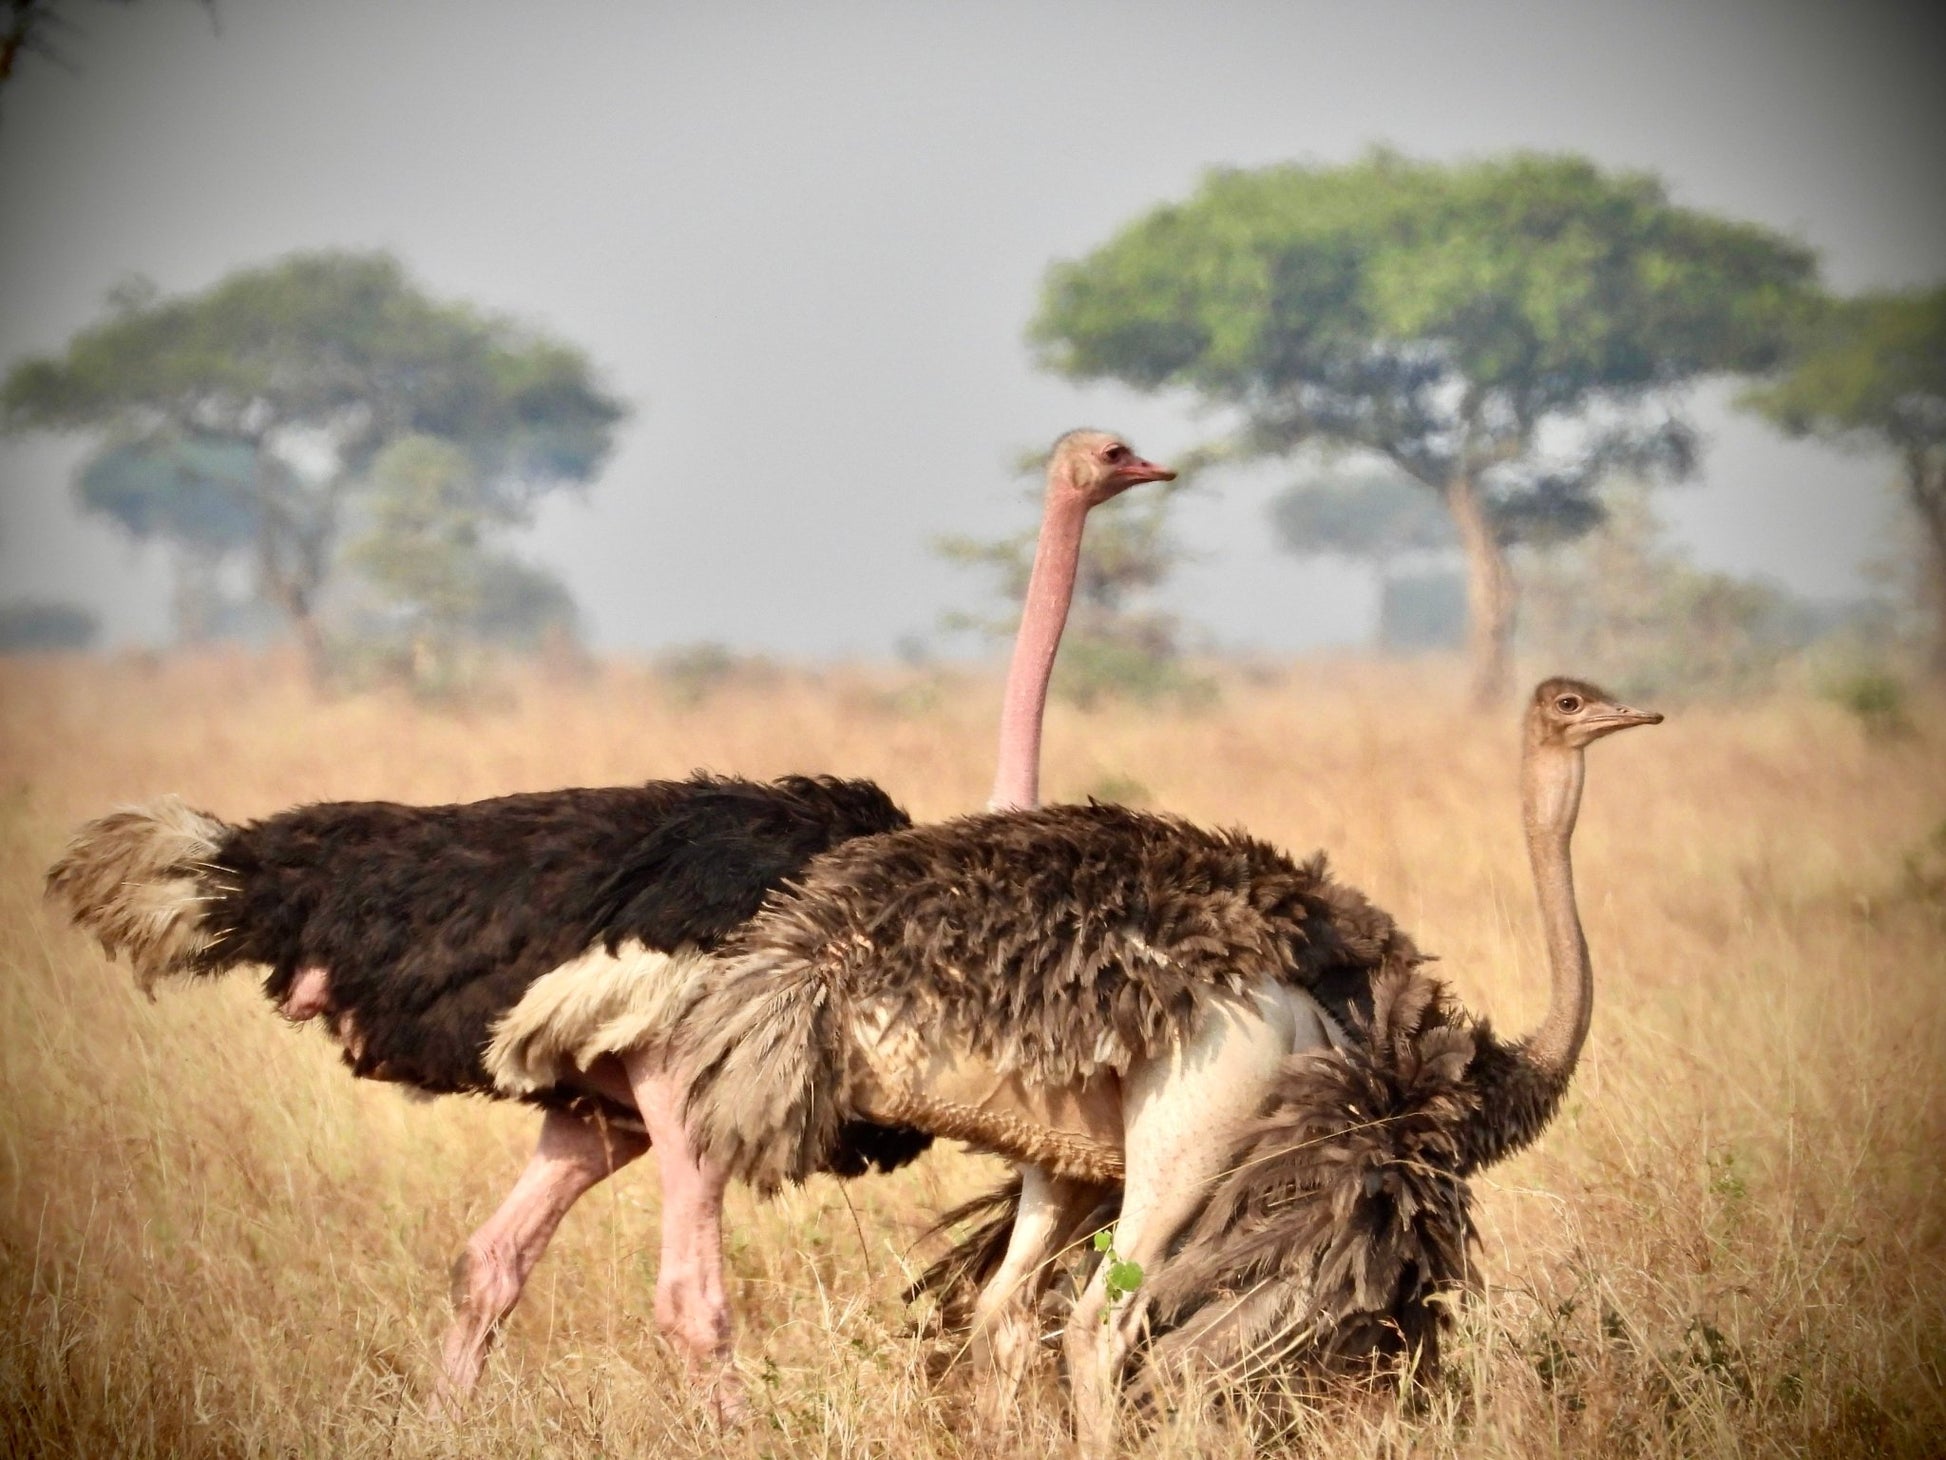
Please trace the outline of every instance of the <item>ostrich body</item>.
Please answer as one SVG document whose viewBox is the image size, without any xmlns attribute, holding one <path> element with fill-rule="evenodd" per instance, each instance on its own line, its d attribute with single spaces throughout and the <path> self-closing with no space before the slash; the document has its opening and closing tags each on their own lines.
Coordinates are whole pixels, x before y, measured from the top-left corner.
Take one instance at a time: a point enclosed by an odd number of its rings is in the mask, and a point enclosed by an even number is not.
<svg viewBox="0 0 1946 1460">
<path fill-rule="evenodd" d="M 1174 819 L 1096 805 L 971 818 L 845 844 L 815 861 L 800 884 L 730 938 L 674 1039 L 695 1139 L 710 1158 L 765 1190 L 811 1173 L 851 1119 L 870 1118 L 968 1140 L 1029 1167 L 1007 1251 L 980 1298 L 975 1321 L 993 1324 L 1105 1182 L 1124 1181 L 1113 1250 L 1151 1274 L 1143 1289 L 1111 1313 L 1104 1265 L 1077 1300 L 1064 1334 L 1078 1437 L 1095 1451 L 1109 1443 L 1121 1368 L 1152 1307 L 1164 1326 L 1155 1362 L 1243 1362 L 1280 1334 L 1285 1357 L 1327 1358 L 1388 1332 L 1425 1337 L 1437 1330 L 1435 1295 L 1465 1281 L 1466 1174 L 1530 1141 L 1552 1116 L 1589 1028 L 1593 978 L 1575 907 L 1569 857 L 1587 743 L 1626 726 L 1658 722 L 1575 680 L 1552 679 L 1539 686 L 1526 714 L 1521 801 L 1554 982 L 1548 1015 L 1531 1036 L 1505 1044 L 1459 1011 L 1391 920 L 1314 860 L 1300 864 L 1239 833 L 1211 833 Z"/>
<path fill-rule="evenodd" d="M 848 839 L 907 828 L 911 820 L 872 783 L 796 776 L 768 784 L 699 774 L 687 781 L 530 793 L 453 806 L 325 802 L 236 827 L 170 798 L 85 825 L 47 875 L 47 891 L 112 954 L 127 954 L 144 991 L 162 977 L 261 967 L 265 995 L 292 1021 L 322 1019 L 355 1074 L 435 1093 L 465 1092 L 527 1100 L 546 1109 L 535 1153 L 499 1210 L 471 1236 L 454 1269 L 454 1319 L 444 1338 L 437 1402 L 453 1410 L 475 1385 L 493 1338 L 561 1220 L 586 1190 L 653 1147 L 662 1177 L 663 1219 L 655 1314 L 723 1414 L 741 1407 L 729 1359 L 729 1309 L 722 1276 L 722 1176 L 688 1142 L 662 1048 L 672 1013 L 690 998 L 716 944 L 818 853 Z M 1087 510 L 1138 483 L 1174 477 L 1107 432 L 1071 431 L 1049 458 L 1044 529 L 1007 689 L 997 795 L 1032 794 L 1048 670 L 1065 620 Z M 930 1142 L 924 1134 L 857 1122 L 823 1168 L 845 1176 L 904 1163 Z"/>
<path fill-rule="evenodd" d="M 537 1149 L 502 1208 L 470 1238 L 454 1269 L 455 1318 L 444 1342 L 440 1402 L 454 1406 L 474 1385 L 493 1337 L 564 1215 L 585 1191 L 654 1146 L 662 1171 L 665 1217 L 655 1305 L 659 1324 L 699 1367 L 716 1364 L 727 1341 L 727 1305 L 711 1255 L 719 1246 L 720 1185 L 696 1162 L 650 1060 L 635 1046 L 721 938 L 755 911 L 767 891 L 838 840 L 910 826 L 907 816 L 873 783 L 791 776 L 770 784 L 698 775 L 686 781 L 528 793 L 465 804 L 320 803 L 234 827 L 172 799 L 111 815 L 84 827 L 48 874 L 47 889 L 113 952 L 127 955 L 145 991 L 161 977 L 262 969 L 264 993 L 287 1019 L 322 1021 L 355 1074 L 435 1094 L 463 1092 L 524 1099 L 545 1108 Z M 830 1168 L 844 1175 L 910 1160 L 927 1137 L 865 1128 Z"/>
</svg>

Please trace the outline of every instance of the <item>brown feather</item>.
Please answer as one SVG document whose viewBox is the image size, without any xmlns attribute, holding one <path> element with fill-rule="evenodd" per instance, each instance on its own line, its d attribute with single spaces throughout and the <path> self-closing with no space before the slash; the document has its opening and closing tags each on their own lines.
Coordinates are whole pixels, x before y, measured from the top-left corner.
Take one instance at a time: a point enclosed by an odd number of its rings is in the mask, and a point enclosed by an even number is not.
<svg viewBox="0 0 1946 1460">
<path fill-rule="evenodd" d="M 1165 1046 L 1192 1031 L 1209 997 L 1268 973 L 1313 992 L 1342 1025 L 1357 1015 L 1379 970 L 1407 971 L 1421 960 L 1409 938 L 1359 893 L 1330 879 L 1322 856 L 1301 864 L 1239 831 L 1209 831 L 1171 817 L 1093 804 L 981 815 L 850 842 L 812 861 L 800 887 L 782 889 L 722 950 L 720 967 L 682 1021 L 675 1050 L 688 1075 L 691 1122 L 705 1151 L 765 1190 L 817 1170 L 818 1144 L 833 1128 L 849 1078 L 847 1020 L 868 1007 L 1042 1086 L 1065 1087 Z M 744 1038 L 752 1002 L 771 1010 L 776 1043 Z"/>
<path fill-rule="evenodd" d="M 1267 1380 L 1279 1385 L 1405 1359 L 1427 1373 L 1437 1368 L 1439 1335 L 1450 1316 L 1450 1301 L 1475 1282 L 1467 1141 L 1481 1095 L 1472 1084 L 1478 1032 L 1437 981 L 1419 972 L 1391 970 L 1373 981 L 1371 1013 L 1353 1016 L 1349 1050 L 1293 1056 L 1257 1118 L 1237 1138 L 1227 1176 L 1212 1188 L 1148 1286 L 1151 1338 L 1143 1366 L 1130 1377 L 1144 1395 L 1187 1373 L 1243 1386 Z M 974 1199 L 942 1217 L 935 1232 L 974 1219 L 974 1228 L 921 1275 L 908 1293 L 937 1299 L 936 1323 L 947 1338 L 964 1335 L 977 1291 L 997 1268 L 1019 1197 L 1017 1182 Z"/>
<path fill-rule="evenodd" d="M 1343 1053 L 1298 1055 L 1289 1060 L 1262 1112 L 1239 1137 L 1228 1175 L 1211 1190 L 1149 1290 L 1156 1337 L 1148 1355 L 1151 1375 L 1193 1368 L 1241 1379 L 1271 1372 L 1337 1370 L 1400 1354 L 1434 1366 L 1447 1299 L 1471 1285 L 1473 1226 L 1458 1133 L 1478 1104 L 1466 1074 L 1474 1051 L 1471 1027 L 1435 980 L 1415 972 L 1385 974 L 1375 983 L 1373 1009 Z"/>
</svg>

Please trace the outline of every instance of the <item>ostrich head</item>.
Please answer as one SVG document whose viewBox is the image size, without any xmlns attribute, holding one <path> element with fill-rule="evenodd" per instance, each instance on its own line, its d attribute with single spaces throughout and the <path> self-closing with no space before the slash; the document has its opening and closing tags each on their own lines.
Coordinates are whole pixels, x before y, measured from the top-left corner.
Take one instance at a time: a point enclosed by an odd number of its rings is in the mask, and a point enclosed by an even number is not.
<svg viewBox="0 0 1946 1460">
<path fill-rule="evenodd" d="M 1134 486 L 1145 482 L 1174 480 L 1176 472 L 1140 457 L 1119 435 L 1092 429 L 1077 429 L 1064 434 L 1054 445 L 1048 468 L 1049 488 L 1076 494 L 1092 508 Z"/>
<path fill-rule="evenodd" d="M 1661 723 L 1663 716 L 1659 713 L 1632 709 L 1594 685 L 1568 677 L 1553 677 L 1537 686 L 1527 717 L 1527 735 L 1530 748 L 1580 750 L 1597 739 L 1632 726 Z"/>
</svg>

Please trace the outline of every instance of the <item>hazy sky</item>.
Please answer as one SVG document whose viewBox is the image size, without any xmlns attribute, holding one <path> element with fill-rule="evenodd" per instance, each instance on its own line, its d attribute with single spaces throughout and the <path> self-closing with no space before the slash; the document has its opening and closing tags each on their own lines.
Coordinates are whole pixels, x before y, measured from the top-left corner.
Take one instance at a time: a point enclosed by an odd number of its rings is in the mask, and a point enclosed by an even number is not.
<svg viewBox="0 0 1946 1460">
<path fill-rule="evenodd" d="M 122 276 L 144 273 L 169 292 L 203 288 L 234 267 L 317 246 L 394 249 L 428 289 L 528 319 L 582 346 L 635 411 L 601 480 L 547 508 L 520 546 L 570 579 L 599 646 L 639 651 L 706 638 L 784 654 L 884 654 L 901 636 L 932 633 L 944 608 L 979 606 L 984 585 L 928 553 L 938 533 L 1000 534 L 1032 520 L 1010 462 L 1074 424 L 1107 424 L 1163 460 L 1208 432 L 1187 404 L 1077 388 L 1036 371 L 1021 338 L 1048 262 L 1084 253 L 1153 203 L 1186 195 L 1208 167 L 1349 160 L 1377 141 L 1437 160 L 1526 148 L 1571 150 L 1666 177 L 1679 202 L 1781 228 L 1820 250 L 1830 282 L 1848 290 L 1946 279 L 1946 7 L 1761 0 L 1591 6 L 1557 0 L 1227 3 L 872 3 L 500 3 L 488 0 L 221 0 L 219 32 L 189 0 L 148 0 L 132 9 L 70 2 L 78 75 L 28 57 L 0 97 L 0 363 L 63 346 Z M 1810 594 L 1856 594 L 1897 530 L 1883 463 L 1790 443 L 1706 400 L 1696 414 L 1710 443 L 1701 480 L 1662 498 L 1681 539 L 1704 565 L 1768 574 Z M 1276 554 L 1263 519 L 1272 473 L 1186 497 L 1177 515 L 1197 554 L 1171 601 L 1221 644 L 1279 649 L 1359 639 L 1371 616 L 1364 574 Z M 67 507 L 73 442 L 0 441 L 0 592 L 87 600 L 119 642 L 160 637 L 167 595 L 163 565 Z"/>
</svg>

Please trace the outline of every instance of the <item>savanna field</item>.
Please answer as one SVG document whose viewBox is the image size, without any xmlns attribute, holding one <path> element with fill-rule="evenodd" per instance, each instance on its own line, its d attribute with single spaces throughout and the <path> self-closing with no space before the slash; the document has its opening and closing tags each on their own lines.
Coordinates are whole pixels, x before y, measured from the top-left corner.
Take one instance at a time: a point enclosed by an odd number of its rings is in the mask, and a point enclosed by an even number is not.
<svg viewBox="0 0 1946 1460">
<path fill-rule="evenodd" d="M 935 1387 L 901 1287 L 936 1248 L 920 1241 L 928 1215 L 998 1180 L 1000 1164 L 943 1147 L 893 1177 L 815 1184 L 768 1205 L 732 1192 L 728 1259 L 753 1423 L 724 1438 L 700 1421 L 650 1312 L 659 1198 L 649 1160 L 596 1189 L 569 1217 L 502 1338 L 469 1416 L 455 1429 L 426 1416 L 452 1258 L 519 1171 L 538 1121 L 531 1110 L 462 1099 L 423 1104 L 346 1076 L 321 1030 L 284 1026 L 245 976 L 140 996 L 128 974 L 42 908 L 40 873 L 81 819 L 171 790 L 232 821 L 312 799 L 460 800 L 525 789 L 682 775 L 697 766 L 761 776 L 805 768 L 874 776 L 922 820 L 978 808 L 989 789 L 997 679 L 916 671 L 748 674 L 707 686 L 626 666 L 518 677 L 468 707 L 424 707 L 397 693 L 319 693 L 283 662 L 240 658 L 0 661 L 0 1451 L 13 1456 L 1039 1455 L 1064 1449 L 1064 1406 L 1047 1364 L 1016 1436 L 980 1433 L 956 1379 Z M 1598 979 L 1593 1035 L 1564 1114 L 1538 1145 L 1478 1182 L 1486 1295 L 1465 1312 L 1444 1376 L 1411 1404 L 1349 1400 L 1280 1420 L 1191 1406 L 1127 1439 L 1138 1454 L 1551 1455 L 1935 1456 L 1946 1452 L 1946 740 L 1938 702 L 1915 702 L 1904 731 L 1876 732 L 1807 690 L 1657 704 L 1670 720 L 1592 749 L 1575 866 Z M 1228 670 L 1206 705 L 1054 707 L 1046 735 L 1048 799 L 1102 795 L 1250 829 L 1300 854 L 1317 848 L 1409 928 L 1470 1005 L 1515 1030 L 1538 1018 L 1547 984 L 1517 816 L 1515 710 L 1475 718 L 1449 670 L 1315 662 L 1254 675 Z"/>
</svg>

